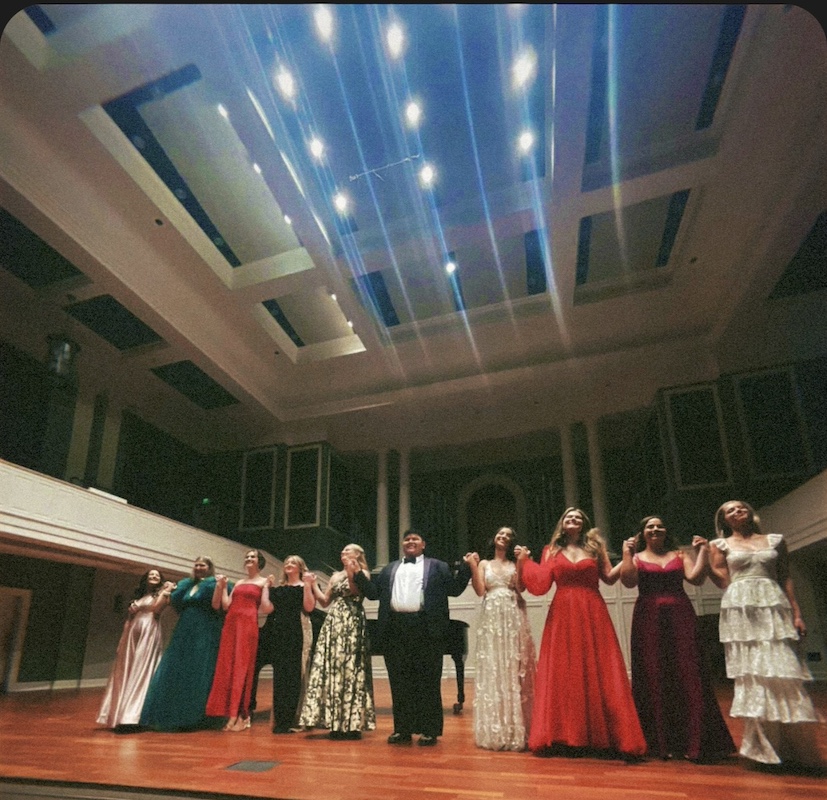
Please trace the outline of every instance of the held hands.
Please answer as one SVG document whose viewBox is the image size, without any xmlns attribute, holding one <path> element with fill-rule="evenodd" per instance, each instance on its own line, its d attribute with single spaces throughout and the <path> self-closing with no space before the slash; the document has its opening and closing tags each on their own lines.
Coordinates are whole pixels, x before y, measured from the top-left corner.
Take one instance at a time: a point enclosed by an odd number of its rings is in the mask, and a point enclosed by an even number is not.
<svg viewBox="0 0 827 800">
<path fill-rule="evenodd" d="M 345 571 L 349 578 L 351 578 L 360 571 L 360 565 L 356 559 L 347 559 L 344 563 Z"/>
<path fill-rule="evenodd" d="M 222 574 L 218 574 L 216 577 L 216 585 L 222 588 L 225 588 L 228 582 L 228 577 Z"/>
<path fill-rule="evenodd" d="M 623 551 L 624 555 L 627 551 L 632 556 L 636 553 L 637 537 L 631 537 L 624 540 L 623 545 Z"/>
<path fill-rule="evenodd" d="M 517 545 L 514 549 L 514 554 L 518 564 L 519 564 L 530 558 L 531 554 L 530 550 L 526 546 Z"/>
<path fill-rule="evenodd" d="M 477 568 L 480 562 L 480 558 L 477 552 L 470 552 L 465 554 L 463 560 L 473 571 Z"/>
<path fill-rule="evenodd" d="M 314 586 L 316 582 L 316 577 L 315 573 L 309 571 L 309 570 L 304 572 L 302 578 L 303 582 L 307 585 Z"/>
<path fill-rule="evenodd" d="M 265 588 L 270 588 L 276 585 L 276 580 L 274 574 L 269 574 L 266 579 L 265 584 Z"/>
<path fill-rule="evenodd" d="M 702 536 L 696 535 L 692 537 L 692 547 L 696 549 L 708 548 L 708 540 Z"/>
</svg>

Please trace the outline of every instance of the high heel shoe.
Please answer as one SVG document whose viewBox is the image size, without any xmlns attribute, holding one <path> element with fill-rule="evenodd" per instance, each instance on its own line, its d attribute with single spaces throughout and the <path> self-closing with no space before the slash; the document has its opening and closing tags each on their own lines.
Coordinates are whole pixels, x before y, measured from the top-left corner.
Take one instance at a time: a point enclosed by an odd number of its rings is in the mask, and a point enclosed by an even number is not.
<svg viewBox="0 0 827 800">
<path fill-rule="evenodd" d="M 226 732 L 229 731 L 233 731 L 238 722 L 238 718 L 230 718 L 226 724 L 225 724 L 221 730 Z"/>
</svg>

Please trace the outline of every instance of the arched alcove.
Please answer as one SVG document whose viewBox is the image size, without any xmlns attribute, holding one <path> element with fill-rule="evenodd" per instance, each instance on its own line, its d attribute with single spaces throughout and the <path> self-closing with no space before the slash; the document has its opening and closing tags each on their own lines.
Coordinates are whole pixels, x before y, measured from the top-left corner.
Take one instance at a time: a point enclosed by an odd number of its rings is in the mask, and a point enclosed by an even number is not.
<svg viewBox="0 0 827 800">
<path fill-rule="evenodd" d="M 519 540 L 520 532 L 525 530 L 527 517 L 525 495 L 519 484 L 504 475 L 487 474 L 470 481 L 460 492 L 458 498 L 459 536 L 460 550 L 475 550 L 482 555 L 486 545 L 498 528 L 502 526 L 510 526 L 515 528 Z"/>
</svg>

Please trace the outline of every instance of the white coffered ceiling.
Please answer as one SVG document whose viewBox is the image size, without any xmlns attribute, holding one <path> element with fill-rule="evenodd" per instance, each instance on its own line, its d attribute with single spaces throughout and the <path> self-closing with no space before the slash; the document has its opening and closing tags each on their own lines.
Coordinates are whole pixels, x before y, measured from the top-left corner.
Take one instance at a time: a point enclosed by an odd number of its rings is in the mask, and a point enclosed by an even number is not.
<svg viewBox="0 0 827 800">
<path fill-rule="evenodd" d="M 801 7 L 773 5 L 334 5 L 332 40 L 319 38 L 312 5 L 40 5 L 16 14 L 0 39 L 0 203 L 7 213 L 7 236 L 18 221 L 72 266 L 39 280 L 13 266 L 21 251 L 6 247 L 0 277 L 3 338 L 38 355 L 48 334 L 66 334 L 81 344 L 78 367 L 84 392 L 100 391 L 202 450 L 326 438 L 343 449 L 488 439 L 546 429 L 562 422 L 646 406 L 658 388 L 715 377 L 720 368 L 716 353 L 734 318 L 767 297 L 826 207 L 827 76 L 824 32 Z M 399 58 L 388 51 L 387 30 L 396 21 L 406 36 Z M 528 53 L 530 70 L 524 86 L 515 86 L 515 64 Z M 421 104 L 422 120 L 412 129 L 404 114 L 411 99 Z M 523 132 L 532 132 L 534 147 L 522 154 L 516 145 Z M 423 189 L 419 171 L 432 165 L 436 182 Z M 280 92 L 288 71 L 296 91 L 291 99 Z M 338 192 L 351 203 L 343 216 L 333 203 Z M 309 148 L 313 137 L 325 145 L 321 160 Z"/>
</svg>

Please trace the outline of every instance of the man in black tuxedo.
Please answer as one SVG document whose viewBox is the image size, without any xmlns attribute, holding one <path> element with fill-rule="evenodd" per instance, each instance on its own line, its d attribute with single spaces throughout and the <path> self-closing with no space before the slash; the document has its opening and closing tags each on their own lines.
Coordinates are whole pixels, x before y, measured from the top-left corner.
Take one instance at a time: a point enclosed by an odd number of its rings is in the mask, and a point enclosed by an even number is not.
<svg viewBox="0 0 827 800">
<path fill-rule="evenodd" d="M 389 744 L 409 744 L 413 734 L 420 734 L 419 746 L 435 745 L 443 730 L 441 682 L 444 649 L 449 627 L 449 596 L 458 596 L 465 590 L 470 578 L 470 567 L 463 561 L 455 576 L 446 562 L 423 556 L 426 542 L 418 531 L 410 530 L 404 533 L 402 547 L 404 558 L 386 565 L 377 577 L 370 581 L 363 573 L 355 573 L 354 581 L 366 597 L 379 600 L 377 631 L 378 645 L 384 655 L 389 677 L 394 719 L 394 732 L 388 739 Z"/>
</svg>

